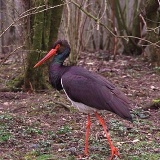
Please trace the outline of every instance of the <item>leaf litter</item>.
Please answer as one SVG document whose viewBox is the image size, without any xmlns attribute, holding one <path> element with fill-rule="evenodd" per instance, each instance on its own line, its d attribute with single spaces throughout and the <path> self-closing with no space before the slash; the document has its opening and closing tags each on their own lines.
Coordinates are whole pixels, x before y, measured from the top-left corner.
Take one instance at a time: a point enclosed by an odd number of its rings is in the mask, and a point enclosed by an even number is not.
<svg viewBox="0 0 160 160">
<path fill-rule="evenodd" d="M 45 160 L 49 159 L 62 160 L 71 160 L 78 159 L 78 156 L 83 154 L 84 146 L 86 115 L 78 112 L 69 102 L 63 92 L 58 92 L 53 89 L 39 93 L 29 94 L 22 92 L 0 92 L 0 159 L 10 160 L 13 159 L 20 160 L 41 159 Z M 131 160 L 142 160 L 147 159 L 156 160 L 160 160 L 160 126 L 159 122 L 160 118 L 160 108 L 152 109 L 143 110 L 146 106 L 158 98 L 160 98 L 160 75 L 158 71 L 151 67 L 150 63 L 142 57 L 134 58 L 135 57 L 117 55 L 115 62 L 112 60 L 107 61 L 99 59 L 96 54 L 86 53 L 82 53 L 78 65 L 82 66 L 88 69 L 104 76 L 123 91 L 130 99 L 132 103 L 132 114 L 134 118 L 134 123 L 132 124 L 107 111 L 101 112 L 107 124 L 109 132 L 114 144 L 119 148 L 122 159 Z M 94 115 L 91 115 L 92 124 L 91 125 L 91 133 L 89 141 L 89 146 L 90 156 L 84 159 L 94 160 L 105 159 L 110 156 L 110 151 L 108 143 L 106 142 L 105 135 Z M 13 75 L 12 64 L 8 66 L 9 72 L 2 72 L 5 70 L 0 69 L 2 73 L 0 76 L 1 82 L 9 80 Z M 0 86 L 3 89 L 5 85 L 3 82 Z"/>
</svg>

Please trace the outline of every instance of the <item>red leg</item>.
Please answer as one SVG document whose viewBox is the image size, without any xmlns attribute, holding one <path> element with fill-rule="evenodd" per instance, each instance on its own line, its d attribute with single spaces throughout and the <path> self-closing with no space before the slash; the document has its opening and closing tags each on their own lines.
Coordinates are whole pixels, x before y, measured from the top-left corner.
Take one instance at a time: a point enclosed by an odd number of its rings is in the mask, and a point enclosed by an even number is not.
<svg viewBox="0 0 160 160">
<path fill-rule="evenodd" d="M 111 148 L 111 156 L 110 160 L 113 160 L 114 156 L 118 156 L 120 159 L 120 156 L 118 150 L 113 144 L 109 135 L 107 131 L 107 127 L 103 118 L 96 112 L 95 113 L 95 114 L 103 128 L 107 138 L 110 146 Z"/>
<path fill-rule="evenodd" d="M 87 122 L 86 127 L 86 133 L 85 146 L 84 154 L 87 155 L 89 154 L 88 149 L 88 142 L 90 129 L 91 122 L 90 119 L 90 114 L 88 114 Z"/>
</svg>

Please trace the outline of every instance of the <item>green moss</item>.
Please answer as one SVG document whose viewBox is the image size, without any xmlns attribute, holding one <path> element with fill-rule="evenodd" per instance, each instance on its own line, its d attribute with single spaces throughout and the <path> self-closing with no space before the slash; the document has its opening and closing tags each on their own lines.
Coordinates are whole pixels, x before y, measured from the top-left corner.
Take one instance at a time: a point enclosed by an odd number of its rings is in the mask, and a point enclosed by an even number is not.
<svg viewBox="0 0 160 160">
<path fill-rule="evenodd" d="M 30 39 L 29 46 L 28 45 L 30 51 L 27 56 L 27 66 L 25 71 L 24 82 L 24 89 L 27 91 L 34 89 L 35 90 L 39 90 L 48 89 L 48 85 L 46 81 L 46 72 L 48 72 L 49 71 L 41 67 L 34 69 L 33 68 L 33 67 L 46 53 L 48 49 L 52 44 L 53 42 L 52 40 L 54 39 L 54 41 L 57 39 L 58 31 L 59 26 L 61 17 L 62 9 L 64 7 L 57 7 L 53 9 L 44 10 L 46 11 L 37 13 L 43 9 L 41 8 L 36 10 L 37 14 L 31 16 L 31 30 L 32 35 Z M 47 3 L 48 6 L 55 6 L 62 3 L 61 2 L 60 0 L 56 1 L 49 0 L 45 3 L 43 0 L 38 0 L 36 1 L 32 1 L 33 8 L 34 7 L 44 6 L 43 10 L 44 9 L 46 8 L 46 4 Z M 45 73 L 43 72 L 46 71 Z"/>
<path fill-rule="evenodd" d="M 155 104 L 156 102 L 156 104 L 159 103 L 160 103 L 160 99 L 155 99 L 151 101 Z"/>
<path fill-rule="evenodd" d="M 17 91 L 22 90 L 22 88 L 24 81 L 24 76 L 25 75 L 21 74 L 17 76 L 13 79 L 9 81 L 8 81 L 6 85 L 7 85 L 7 88 L 8 86 L 10 90 L 11 88 L 11 91 Z"/>
</svg>

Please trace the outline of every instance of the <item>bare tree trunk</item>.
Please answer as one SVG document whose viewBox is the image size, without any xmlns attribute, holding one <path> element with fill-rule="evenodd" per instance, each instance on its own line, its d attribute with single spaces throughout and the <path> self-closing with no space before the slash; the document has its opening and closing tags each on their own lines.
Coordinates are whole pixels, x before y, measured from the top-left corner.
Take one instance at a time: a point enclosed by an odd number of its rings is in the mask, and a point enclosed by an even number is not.
<svg viewBox="0 0 160 160">
<path fill-rule="evenodd" d="M 101 21 L 102 21 L 107 25 L 109 24 L 110 20 L 109 16 L 105 12 L 110 12 L 110 8 L 107 3 L 107 1 L 101 0 L 72 0 L 72 3 L 68 4 L 64 7 L 62 18 L 62 22 L 61 24 L 59 37 L 67 39 L 70 43 L 72 50 L 70 56 L 70 63 L 75 64 L 80 55 L 80 51 L 85 50 L 89 51 L 93 51 L 101 49 L 111 49 L 113 45 L 110 34 L 108 36 L 108 31 L 97 23 L 96 24 L 95 20 L 90 17 L 85 13 L 80 10 L 82 9 L 86 11 Z M 65 0 L 65 2 L 70 2 L 70 0 Z M 107 45 L 110 44 L 112 45 Z"/>
<path fill-rule="evenodd" d="M 2 31 L 2 23 L 3 25 L 2 20 L 3 20 L 2 13 L 3 5 L 2 7 L 3 3 L 2 0 L 0 0 L 0 34 Z M 2 37 L 0 37 L 0 56 L 2 53 Z"/>
<path fill-rule="evenodd" d="M 130 2 L 134 4 L 128 4 L 128 8 L 126 6 L 126 4 L 127 2 L 124 3 L 124 7 L 121 3 L 120 5 L 121 0 L 115 0 L 115 13 L 117 21 L 117 24 L 119 29 L 119 33 L 122 37 L 123 35 L 130 36 L 140 37 L 140 27 L 139 18 L 137 10 L 138 6 L 138 1 Z M 142 46 L 141 48 L 138 44 L 138 40 L 134 38 L 129 37 L 127 42 L 125 39 L 122 39 L 122 42 L 124 47 L 123 54 L 130 55 L 140 55 L 142 52 Z M 131 18 L 132 17 L 133 19 L 132 26 L 131 28 L 127 22 L 129 21 L 128 18 L 132 19 Z M 131 15 L 131 11 L 129 11 L 129 9 L 131 6 L 134 6 L 133 10 L 132 8 L 133 15 Z M 124 12 L 125 8 L 127 8 L 128 10 Z M 126 15 L 124 14 L 125 12 L 126 14 Z"/>
<path fill-rule="evenodd" d="M 46 87 L 45 75 L 41 67 L 34 69 L 33 68 L 37 61 L 44 56 L 44 51 L 46 52 L 49 48 L 49 47 L 57 38 L 58 32 L 58 28 L 60 23 L 62 10 L 62 7 L 56 7 L 56 8 L 44 11 L 31 16 L 31 31 L 32 35 L 31 36 L 30 41 L 28 44 L 29 50 L 32 50 L 28 53 L 27 60 L 27 67 L 25 72 L 24 85 L 25 90 L 30 90 L 34 89 L 38 90 L 45 89 Z M 52 0 L 47 0 L 47 4 L 42 0 L 35 0 L 37 1 L 32 0 L 31 2 L 32 2 L 31 6 L 34 7 L 38 7 L 44 5 L 43 9 L 47 8 L 49 6 L 54 6 L 60 4 L 61 4 L 61 0 L 54 1 Z"/>
<path fill-rule="evenodd" d="M 160 22 L 160 12 L 158 12 L 159 6 L 159 4 L 157 0 L 149 0 L 144 3 L 145 13 L 146 13 L 145 15 L 146 19 L 147 27 L 149 30 L 147 36 L 147 40 L 152 41 L 150 42 L 155 43 L 160 46 L 160 32 L 159 28 Z M 150 56 L 150 59 L 153 65 L 153 66 L 158 67 L 160 66 L 160 48 L 159 48 L 154 45 L 150 45 L 148 48 L 150 53 L 149 52 Z"/>
</svg>

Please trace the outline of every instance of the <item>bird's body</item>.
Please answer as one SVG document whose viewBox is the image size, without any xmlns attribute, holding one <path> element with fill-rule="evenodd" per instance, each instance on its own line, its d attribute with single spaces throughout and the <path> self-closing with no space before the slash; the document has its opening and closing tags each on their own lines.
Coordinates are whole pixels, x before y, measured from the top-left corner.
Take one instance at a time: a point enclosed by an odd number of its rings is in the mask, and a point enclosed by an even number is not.
<svg viewBox="0 0 160 160">
<path fill-rule="evenodd" d="M 86 139 L 85 154 L 88 154 L 88 138 L 90 126 L 90 113 L 95 113 L 100 122 L 104 129 L 110 145 L 112 151 L 112 155 L 111 159 L 113 159 L 114 155 L 119 155 L 116 147 L 114 147 L 107 132 L 104 120 L 101 118 L 97 112 L 99 110 L 107 110 L 112 112 L 127 120 L 132 121 L 132 118 L 130 114 L 129 107 L 129 101 L 127 97 L 117 88 L 111 83 L 103 77 L 95 73 L 89 71 L 81 67 L 75 66 L 64 66 L 63 63 L 65 59 L 69 56 L 70 52 L 70 47 L 67 41 L 63 40 L 58 40 L 54 45 L 52 50 L 39 62 L 34 66 L 36 67 L 38 66 L 49 58 L 54 54 L 55 54 L 53 59 L 49 68 L 49 78 L 52 86 L 58 90 L 62 90 L 63 89 L 67 96 L 74 106 L 78 108 L 81 112 L 88 113 L 88 121 L 87 126 Z"/>
<path fill-rule="evenodd" d="M 62 64 L 55 63 L 51 63 L 49 70 L 49 78 L 51 83 L 53 87 L 59 90 L 63 89 L 65 92 L 67 96 L 71 101 L 74 106 L 78 108 L 81 112 L 87 113 L 91 113 L 93 110 L 93 112 L 97 110 L 107 110 L 112 112 L 115 113 L 121 117 L 125 119 L 131 120 L 132 119 L 130 115 L 128 105 L 129 107 L 129 102 L 125 95 L 111 83 L 108 81 L 103 77 L 95 73 L 89 71 L 81 67 L 75 66 L 65 66 Z"/>
</svg>

